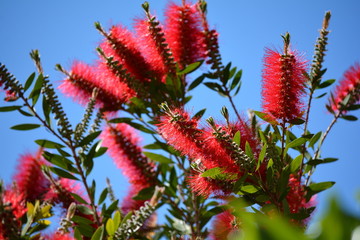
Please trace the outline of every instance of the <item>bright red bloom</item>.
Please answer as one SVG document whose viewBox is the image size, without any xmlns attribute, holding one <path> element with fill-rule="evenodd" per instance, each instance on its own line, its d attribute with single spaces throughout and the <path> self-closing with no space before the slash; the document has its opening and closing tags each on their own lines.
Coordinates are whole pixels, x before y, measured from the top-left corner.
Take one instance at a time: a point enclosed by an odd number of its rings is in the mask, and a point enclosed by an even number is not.
<svg viewBox="0 0 360 240">
<path fill-rule="evenodd" d="M 168 43 L 165 39 L 163 29 L 159 22 L 155 21 L 151 22 L 147 19 L 138 19 L 136 21 L 135 28 L 139 43 L 139 46 L 141 46 L 141 51 L 146 60 L 147 60 L 148 64 L 152 66 L 154 70 L 162 76 L 162 79 L 158 79 L 165 83 L 166 75 L 175 71 L 175 64 L 174 59 L 168 47 Z"/>
<path fill-rule="evenodd" d="M 154 165 L 147 157 L 142 154 L 142 149 L 139 145 L 139 138 L 133 128 L 126 124 L 120 123 L 114 127 L 110 126 L 107 126 L 102 133 L 101 137 L 103 140 L 103 146 L 108 147 L 108 152 L 113 159 L 116 165 L 122 170 L 123 174 L 129 178 L 130 183 L 138 185 L 145 187 L 150 186 L 154 183 L 155 179 L 155 169 Z"/>
<path fill-rule="evenodd" d="M 204 196 L 202 197 L 207 198 L 211 195 L 217 196 L 220 197 L 227 195 L 231 193 L 231 187 L 232 187 L 228 182 L 224 181 L 217 180 L 207 177 L 202 177 L 202 172 L 194 172 L 188 177 L 187 181 L 191 188 L 191 190 L 199 195 Z"/>
<path fill-rule="evenodd" d="M 312 207 L 316 204 L 314 198 L 310 199 L 311 200 L 307 202 L 305 198 L 305 194 L 306 194 L 304 187 L 299 179 L 295 176 L 291 174 L 290 176 L 288 185 L 290 189 L 286 197 L 286 199 L 288 203 L 290 212 L 293 213 L 299 213 L 301 209 L 304 209 Z M 302 221 L 304 222 L 302 223 L 306 223 L 306 219 Z"/>
<path fill-rule="evenodd" d="M 90 98 L 92 95 L 94 88 L 98 88 L 97 100 L 97 104 L 104 108 L 108 111 L 115 111 L 120 109 L 122 103 L 128 101 L 129 97 L 127 93 L 128 89 L 127 85 L 123 83 L 118 79 L 111 76 L 104 75 L 102 70 L 100 66 L 100 71 L 97 69 L 86 64 L 79 62 L 75 62 L 72 67 L 69 77 L 63 81 L 63 82 L 59 87 L 62 91 L 64 93 L 84 105 L 88 103 Z"/>
<path fill-rule="evenodd" d="M 11 210 L 14 216 L 18 219 L 19 219 L 25 214 L 27 210 L 25 205 L 24 194 L 25 193 L 20 192 L 16 187 L 12 187 L 14 188 L 6 190 L 5 191 L 3 195 L 3 199 L 2 201 L 4 205 L 8 205 L 9 210 Z"/>
<path fill-rule="evenodd" d="M 199 154 L 203 148 L 201 141 L 202 134 L 203 134 L 202 130 L 198 129 L 198 119 L 194 118 L 191 118 L 189 114 L 182 109 L 175 109 L 171 112 L 172 116 L 168 115 L 164 115 L 160 118 L 160 122 L 161 122 L 158 126 L 158 131 L 167 142 L 177 150 L 193 159 L 199 158 L 201 156 Z"/>
<path fill-rule="evenodd" d="M 333 95 L 333 100 L 331 99 L 329 100 L 331 108 L 335 111 L 340 111 L 341 107 L 342 108 L 341 104 L 344 99 L 348 96 L 350 95 L 350 97 L 349 101 L 347 105 L 349 106 L 360 102 L 360 64 L 358 63 L 357 63 L 353 66 L 352 66 L 345 72 L 343 77 L 336 89 Z M 342 109 L 343 113 L 345 113 L 344 109 L 343 111 Z"/>
<path fill-rule="evenodd" d="M 14 181 L 16 182 L 18 191 L 23 194 L 25 200 L 31 202 L 32 202 L 38 199 L 42 199 L 44 195 L 48 189 L 50 185 L 50 181 L 46 178 L 41 170 L 41 166 L 46 164 L 44 160 L 41 155 L 43 150 L 39 150 L 36 154 L 32 154 L 26 153 L 28 154 L 21 155 L 18 161 L 17 171 L 14 177 Z"/>
<path fill-rule="evenodd" d="M 144 82 L 150 81 L 150 79 L 155 73 L 155 77 L 160 74 L 154 72 L 152 66 L 148 64 L 140 52 L 140 48 L 132 32 L 120 25 L 117 26 L 113 26 L 110 31 L 110 35 L 111 41 L 108 40 L 101 44 L 101 48 L 102 48 L 106 56 L 113 56 L 116 61 L 123 65 L 125 69 L 137 79 Z"/>
<path fill-rule="evenodd" d="M 301 100 L 304 90 L 305 78 L 303 74 L 305 70 L 305 61 L 295 52 L 291 52 L 286 55 L 284 55 L 276 51 L 267 48 L 264 59 L 264 67 L 262 77 L 262 106 L 265 112 L 269 114 L 273 117 L 285 123 L 297 118 L 301 117 L 303 109 L 303 104 Z"/>
<path fill-rule="evenodd" d="M 191 5 L 185 1 L 182 5 L 177 5 L 172 2 L 168 5 L 166 12 L 165 31 L 167 41 L 172 52 L 175 60 L 181 68 L 189 64 L 199 61 L 203 59 L 205 55 L 204 40 L 204 35 L 203 30 L 201 24 L 202 19 L 200 14 L 197 8 L 197 4 Z"/>
<path fill-rule="evenodd" d="M 80 196 L 87 201 L 89 200 L 84 196 L 80 186 L 76 181 L 64 178 L 59 178 L 61 179 L 57 180 L 55 185 L 51 185 L 50 189 L 49 190 L 46 194 L 44 198 L 46 200 L 54 204 L 60 204 L 63 209 L 66 211 L 72 202 L 79 203 L 70 193 L 74 193 Z"/>
<path fill-rule="evenodd" d="M 68 234 L 52 233 L 54 234 L 44 236 L 44 239 L 47 240 L 76 240 L 73 237 Z"/>
<path fill-rule="evenodd" d="M 213 227 L 211 232 L 214 240 L 228 240 L 231 234 L 235 234 L 238 230 L 238 224 L 236 220 L 236 217 L 229 212 L 231 211 L 224 211 L 216 216 L 214 221 L 213 222 Z"/>
</svg>

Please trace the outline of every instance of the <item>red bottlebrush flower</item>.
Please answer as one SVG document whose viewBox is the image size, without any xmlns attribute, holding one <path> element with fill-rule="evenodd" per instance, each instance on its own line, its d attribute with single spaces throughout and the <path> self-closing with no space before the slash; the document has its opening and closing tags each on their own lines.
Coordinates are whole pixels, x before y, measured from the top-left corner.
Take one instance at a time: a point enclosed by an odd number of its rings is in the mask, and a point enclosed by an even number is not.
<svg viewBox="0 0 360 240">
<path fill-rule="evenodd" d="M 224 211 L 216 216 L 214 221 L 213 222 L 213 227 L 211 232 L 214 240 L 225 240 L 229 239 L 232 234 L 236 234 L 238 231 L 238 224 L 235 216 L 233 215 L 228 211 Z"/>
<path fill-rule="evenodd" d="M 153 185 L 155 178 L 155 171 L 154 164 L 150 162 L 150 160 L 142 154 L 142 150 L 140 146 L 138 146 L 139 140 L 133 128 L 123 123 L 119 123 L 115 127 L 107 126 L 101 135 L 101 137 L 103 140 L 103 146 L 108 147 L 108 152 L 113 159 L 116 165 L 122 170 L 124 175 L 128 177 L 131 183 L 145 187 Z"/>
<path fill-rule="evenodd" d="M 19 193 L 20 191 L 24 195 L 24 199 L 27 201 L 32 202 L 38 199 L 42 199 L 44 195 L 50 186 L 50 182 L 48 180 L 44 175 L 41 170 L 41 166 L 46 164 L 41 155 L 43 150 L 39 150 L 35 155 L 29 154 L 25 154 L 20 156 L 18 160 L 17 172 L 14 177 L 14 181 L 16 182 Z"/>
<path fill-rule="evenodd" d="M 346 111 L 342 109 L 343 107 L 341 104 L 346 97 L 350 95 L 349 102 L 348 100 L 347 106 L 358 103 L 360 102 L 360 64 L 358 63 L 357 63 L 353 66 L 352 66 L 345 72 L 343 77 L 339 84 L 336 88 L 334 94 L 332 94 L 332 99 L 329 100 L 330 104 L 332 110 L 336 112 L 343 111 L 341 112 L 346 113 Z"/>
<path fill-rule="evenodd" d="M 194 118 L 190 118 L 190 115 L 182 109 L 173 109 L 170 114 L 164 115 L 160 118 L 160 122 L 161 122 L 158 126 L 158 131 L 167 142 L 183 154 L 188 156 L 193 159 L 200 157 L 199 154 L 203 148 L 203 146 L 201 143 L 202 130 L 198 130 L 198 119 Z"/>
<path fill-rule="evenodd" d="M 305 79 L 303 73 L 305 70 L 305 61 L 295 52 L 290 52 L 284 55 L 276 51 L 267 48 L 264 59 L 264 67 L 262 77 L 262 106 L 265 112 L 269 114 L 273 117 L 285 123 L 297 118 L 301 117 L 303 105 L 301 98 L 303 94 Z"/>
<path fill-rule="evenodd" d="M 54 183 L 56 184 L 52 184 L 49 190 L 46 194 L 44 198 L 44 200 L 46 200 L 54 204 L 60 204 L 64 210 L 67 210 L 72 202 L 79 203 L 70 193 L 74 193 L 80 196 L 85 200 L 88 201 L 88 200 L 85 196 L 84 198 L 82 191 L 81 192 L 81 187 L 76 181 L 64 178 L 61 178 Z"/>
<path fill-rule="evenodd" d="M 68 234 L 52 233 L 54 234 L 44 236 L 44 240 L 76 240 L 73 237 Z"/>
<path fill-rule="evenodd" d="M 16 219 L 20 219 L 26 212 L 27 210 L 25 205 L 24 194 L 25 193 L 18 191 L 20 190 L 15 187 L 11 188 L 13 189 L 5 190 L 5 191 L 3 195 L 3 199 L 2 201 L 5 206 L 7 206 L 6 208 L 12 212 Z"/>
<path fill-rule="evenodd" d="M 80 62 L 75 62 L 72 67 L 69 77 L 63 81 L 63 82 L 59 87 L 62 91 L 62 92 L 71 97 L 82 104 L 88 103 L 89 99 L 92 95 L 94 88 L 98 88 L 97 100 L 97 104 L 104 108 L 108 111 L 115 111 L 121 109 L 121 104 L 129 100 L 128 91 L 127 85 L 123 83 L 116 78 L 106 75 L 106 73 L 104 77 L 104 71 L 100 67 L 100 71 L 95 68 Z"/>
<path fill-rule="evenodd" d="M 194 171 L 188 178 L 187 180 L 193 192 L 197 193 L 197 194 L 202 196 L 205 198 L 207 198 L 211 195 L 222 197 L 231 193 L 231 186 L 228 182 L 224 181 L 217 180 L 207 177 L 202 177 L 202 172 L 196 172 Z"/>
<path fill-rule="evenodd" d="M 189 64 L 199 61 L 203 59 L 205 55 L 204 40 L 204 35 L 203 30 L 201 24 L 202 21 L 201 16 L 197 8 L 197 4 L 192 5 L 184 1 L 182 5 L 177 5 L 173 2 L 168 5 L 166 12 L 165 32 L 167 41 L 172 52 L 175 60 L 181 68 Z"/>
<path fill-rule="evenodd" d="M 163 30 L 158 21 L 155 20 L 141 19 L 136 20 L 135 28 L 141 50 L 148 64 L 152 66 L 155 72 L 160 73 L 162 77 L 161 81 L 165 82 L 167 74 L 175 72 L 175 64 L 174 59 L 168 47 L 168 44 L 164 36 Z"/>
<path fill-rule="evenodd" d="M 304 187 L 298 177 L 297 177 L 292 174 L 290 176 L 288 185 L 290 189 L 286 197 L 286 199 L 288 203 L 290 212 L 293 213 L 299 213 L 301 209 L 304 209 L 312 207 L 316 204 L 314 198 L 310 199 L 311 200 L 307 202 L 305 198 L 305 194 L 306 194 Z M 307 223 L 307 219 L 303 219 L 303 223 Z"/>
<path fill-rule="evenodd" d="M 154 70 L 151 65 L 148 64 L 145 59 L 142 55 L 136 39 L 133 34 L 124 27 L 120 25 L 111 27 L 109 35 L 109 39 L 105 42 L 101 44 L 101 48 L 102 48 L 106 56 L 113 56 L 116 61 L 123 65 L 125 69 L 137 79 L 143 82 L 148 82 L 154 75 L 160 77 L 159 73 L 154 72 Z"/>
</svg>

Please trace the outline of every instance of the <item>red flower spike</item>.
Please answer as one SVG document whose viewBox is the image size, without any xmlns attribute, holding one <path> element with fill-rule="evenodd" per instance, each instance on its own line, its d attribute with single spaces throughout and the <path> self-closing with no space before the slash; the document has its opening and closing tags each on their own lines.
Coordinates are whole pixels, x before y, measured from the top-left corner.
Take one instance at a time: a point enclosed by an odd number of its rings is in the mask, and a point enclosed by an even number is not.
<svg viewBox="0 0 360 240">
<path fill-rule="evenodd" d="M 3 195 L 3 199 L 2 201 L 4 205 L 8 205 L 8 210 L 11 210 L 16 219 L 20 219 L 26 212 L 27 210 L 25 204 L 24 195 L 25 194 L 21 192 L 15 187 L 12 188 L 7 190 L 6 189 Z"/>
<path fill-rule="evenodd" d="M 75 62 L 72 67 L 70 75 L 59 87 L 64 94 L 71 97 L 75 100 L 79 102 L 84 105 L 88 103 L 94 89 L 97 88 L 99 92 L 97 95 L 97 103 L 99 106 L 104 108 L 108 111 L 115 111 L 121 109 L 121 104 L 129 100 L 129 98 L 126 91 L 128 90 L 127 86 L 122 83 L 116 78 L 111 77 L 105 78 L 101 67 L 100 68 L 100 74 L 95 68 L 80 62 Z"/>
<path fill-rule="evenodd" d="M 60 204 L 63 209 L 67 210 L 72 202 L 79 203 L 70 193 L 74 193 L 80 196 L 85 200 L 89 202 L 87 198 L 83 195 L 81 188 L 81 187 L 76 181 L 64 178 L 59 178 L 61 179 L 57 180 L 55 184 L 51 185 L 50 189 L 46 194 L 44 198 L 46 200 L 54 204 Z"/>
<path fill-rule="evenodd" d="M 52 233 L 54 234 L 44 236 L 44 240 L 76 240 L 73 237 L 68 234 Z"/>
<path fill-rule="evenodd" d="M 235 234 L 238 230 L 238 224 L 236 220 L 236 217 L 229 212 L 231 211 L 224 211 L 216 216 L 214 221 L 213 222 L 212 226 L 213 228 L 211 232 L 214 240 L 225 240 L 229 239 L 231 234 Z"/>
<path fill-rule="evenodd" d="M 201 142 L 202 130 L 198 130 L 198 119 L 190 118 L 190 115 L 182 109 L 173 109 L 171 115 L 165 115 L 160 118 L 160 122 L 161 122 L 158 126 L 158 131 L 167 142 L 177 150 L 193 159 L 196 159 L 200 157 L 199 153 L 202 151 L 204 145 Z"/>
<path fill-rule="evenodd" d="M 231 193 L 231 189 L 226 189 L 230 186 L 227 183 L 216 180 L 206 177 L 202 177 L 202 172 L 196 172 L 194 171 L 191 176 L 189 176 L 187 180 L 189 185 L 190 185 L 191 190 L 199 195 L 204 196 L 202 197 L 207 198 L 211 195 L 218 196 L 223 196 L 227 195 Z"/>
<path fill-rule="evenodd" d="M 107 126 L 101 135 L 101 137 L 103 140 L 103 146 L 108 147 L 108 152 L 113 159 L 115 163 L 123 172 L 123 174 L 129 178 L 130 183 L 146 187 L 153 185 L 155 178 L 155 168 L 153 163 L 151 163 L 149 159 L 142 154 L 142 150 L 140 146 L 138 146 L 139 141 L 138 137 L 133 128 L 123 123 L 119 123 L 115 127 Z"/>
<path fill-rule="evenodd" d="M 342 79 L 337 86 L 333 95 L 333 100 L 331 99 L 329 100 L 332 111 L 333 109 L 335 112 L 339 112 L 340 110 L 344 113 L 346 113 L 346 111 L 342 109 L 341 103 L 346 97 L 350 95 L 350 98 L 348 102 L 347 106 L 358 103 L 360 102 L 360 64 L 356 63 L 355 65 L 350 67 L 344 74 L 344 75 Z"/>
<path fill-rule="evenodd" d="M 276 119 L 281 120 L 285 123 L 295 119 L 301 117 L 303 108 L 303 104 L 301 98 L 303 95 L 305 80 L 303 73 L 305 70 L 305 61 L 295 52 L 290 52 L 286 55 L 283 55 L 271 49 L 266 49 L 264 60 L 264 67 L 262 77 L 262 106 L 265 112 L 269 114 Z"/>
<path fill-rule="evenodd" d="M 204 58 L 205 54 L 203 28 L 202 30 L 201 21 L 202 21 L 201 16 L 197 8 L 197 4 L 192 5 L 185 2 L 181 5 L 177 5 L 172 2 L 168 5 L 166 12 L 165 31 L 166 36 L 169 46 L 172 51 L 175 61 L 179 64 L 180 68 L 182 68 L 187 65 L 201 60 Z"/>
<path fill-rule="evenodd" d="M 42 199 L 44 195 L 48 189 L 50 185 L 50 181 L 46 178 L 41 170 L 41 166 L 46 164 L 44 160 L 41 155 L 43 150 L 39 150 L 35 155 L 27 153 L 28 154 L 21 155 L 18 161 L 17 171 L 14 177 L 14 181 L 16 182 L 18 191 L 23 194 L 26 201 L 33 202 L 38 199 Z"/>
<path fill-rule="evenodd" d="M 160 73 L 162 77 L 160 81 L 165 82 L 167 74 L 175 72 L 175 63 L 172 55 L 168 47 L 168 43 L 164 37 L 164 32 L 158 21 L 154 20 L 151 21 L 147 19 L 136 19 L 135 29 L 139 42 L 139 46 L 143 46 L 141 50 L 143 54 L 149 65 L 151 65 L 156 72 Z"/>
<path fill-rule="evenodd" d="M 111 27 L 109 35 L 110 40 L 107 41 L 101 44 L 101 48 L 102 48 L 106 56 L 113 56 L 115 60 L 124 65 L 125 69 L 137 79 L 143 82 L 148 82 L 154 74 L 159 77 L 161 74 L 154 72 L 154 70 L 146 61 L 142 55 L 136 39 L 133 34 L 124 27 L 120 25 Z"/>
</svg>

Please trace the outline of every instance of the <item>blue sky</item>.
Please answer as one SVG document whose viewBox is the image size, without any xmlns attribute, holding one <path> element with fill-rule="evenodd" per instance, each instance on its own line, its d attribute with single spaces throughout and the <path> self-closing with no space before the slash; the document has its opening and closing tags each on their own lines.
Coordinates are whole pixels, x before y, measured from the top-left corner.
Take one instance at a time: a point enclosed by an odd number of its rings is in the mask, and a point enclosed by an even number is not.
<svg viewBox="0 0 360 240">
<path fill-rule="evenodd" d="M 269 47 L 281 48 L 282 41 L 280 35 L 288 31 L 292 37 L 292 46 L 305 55 L 305 59 L 312 60 L 313 46 L 317 37 L 325 11 L 329 10 L 333 13 L 330 25 L 329 45 L 325 65 L 328 69 L 324 79 L 340 79 L 344 71 L 355 62 L 360 62 L 360 30 L 358 26 L 360 22 L 360 4 L 357 0 L 334 1 L 319 0 L 315 1 L 244 1 L 228 0 L 224 1 L 208 0 L 209 23 L 220 32 L 220 47 L 224 63 L 231 61 L 233 65 L 243 69 L 243 85 L 239 95 L 234 100 L 240 112 L 246 113 L 248 109 L 260 110 L 261 73 L 264 48 Z M 39 49 L 45 70 L 56 87 L 65 76 L 53 69 L 58 62 L 68 69 L 75 58 L 91 64 L 97 57 L 95 49 L 101 38 L 93 26 L 95 21 L 99 21 L 106 27 L 120 23 L 131 28 L 134 17 L 142 16 L 141 1 L 137 0 L 127 1 L 122 0 L 90 1 L 48 1 L 44 0 L 22 1 L 0 1 L 2 31 L 0 41 L 0 60 L 22 83 L 35 69 L 28 55 L 32 49 Z M 359 173 L 360 167 L 360 150 L 358 137 L 360 136 L 360 122 L 347 122 L 341 119 L 335 126 L 324 145 L 322 157 L 337 157 L 340 161 L 326 165 L 319 166 L 313 180 L 317 182 L 324 181 L 333 181 L 337 182 L 331 191 L 318 195 L 319 210 L 324 208 L 327 197 L 336 192 L 340 197 L 344 207 L 352 211 L 360 212 L 359 205 L 355 200 L 355 195 L 360 189 Z M 49 135 L 43 129 L 25 132 L 19 132 L 9 129 L 12 125 L 34 121 L 12 113 L 2 113 L 0 119 L 0 150 L 2 154 L 0 162 L 0 176 L 8 184 L 14 172 L 18 155 L 27 151 L 36 151 L 36 144 L 32 141 Z M 219 111 L 223 105 L 230 106 L 226 100 L 202 87 L 193 92 L 194 97 L 187 108 L 195 112 L 203 108 L 209 107 L 205 115 L 220 119 Z M 105 177 L 109 175 L 120 198 L 125 194 L 128 185 L 108 157 L 96 160 L 93 177 L 98 181 L 98 187 L 104 187 Z M 325 130 L 333 117 L 324 108 L 327 98 L 315 101 L 311 113 L 310 130 L 314 132 Z M 81 108 L 70 100 L 60 97 L 64 102 L 64 107 L 74 124 L 80 120 L 83 112 Z M 149 0 L 151 10 L 161 18 L 167 1 Z M 353 115 L 360 117 L 359 111 Z"/>
</svg>

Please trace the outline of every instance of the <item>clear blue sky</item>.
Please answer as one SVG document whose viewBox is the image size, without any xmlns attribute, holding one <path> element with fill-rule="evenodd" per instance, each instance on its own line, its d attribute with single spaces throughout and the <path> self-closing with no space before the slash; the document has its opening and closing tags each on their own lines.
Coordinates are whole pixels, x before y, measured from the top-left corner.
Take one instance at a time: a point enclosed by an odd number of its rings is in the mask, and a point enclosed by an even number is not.
<svg viewBox="0 0 360 240">
<path fill-rule="evenodd" d="M 209 22 L 220 32 L 220 46 L 224 62 L 232 61 L 233 65 L 243 69 L 243 87 L 235 102 L 241 112 L 251 109 L 260 110 L 260 88 L 262 61 L 265 47 L 281 47 L 280 34 L 290 31 L 292 38 L 292 46 L 302 52 L 309 61 L 312 57 L 314 41 L 317 37 L 325 11 L 331 10 L 332 14 L 330 29 L 328 52 L 325 65 L 328 69 L 325 78 L 339 79 L 349 66 L 360 60 L 360 30 L 358 25 L 360 21 L 360 3 L 355 0 L 338 1 L 334 0 L 300 1 L 244 1 L 230 0 L 224 1 L 208 0 Z M 27 1 L 0 1 L 0 21 L 2 25 L 0 41 L 0 60 L 22 83 L 35 69 L 28 55 L 31 49 L 39 49 L 45 70 L 56 87 L 64 76 L 54 70 L 55 64 L 61 63 L 65 68 L 69 68 L 73 60 L 77 59 L 90 63 L 97 58 L 95 49 L 101 38 L 93 26 L 94 21 L 99 21 L 106 27 L 121 23 L 131 28 L 134 17 L 142 16 L 141 1 L 137 0 L 127 1 L 122 0 L 90 1 L 54 1 L 39 0 Z M 334 191 L 339 195 L 344 206 L 353 212 L 360 210 L 354 196 L 360 189 L 359 173 L 360 169 L 360 146 L 359 142 L 360 130 L 360 122 L 348 122 L 340 120 L 335 126 L 325 143 L 323 150 L 323 157 L 336 157 L 340 159 L 337 163 L 319 166 L 313 180 L 317 182 L 324 181 L 337 181 L 331 192 L 320 194 L 318 198 L 320 210 L 324 208 L 325 199 Z M 14 172 L 18 155 L 27 151 L 36 151 L 36 144 L 32 141 L 44 137 L 45 129 L 23 132 L 8 130 L 12 125 L 34 121 L 11 113 L 2 113 L 0 119 L 0 152 L 0 176 L 8 184 Z M 104 187 L 106 175 L 110 177 L 120 198 L 125 194 L 128 185 L 109 158 L 102 158 L 95 161 L 95 171 L 93 176 L 98 182 L 98 187 Z M 210 115 L 220 119 L 219 111 L 223 105 L 229 106 L 228 102 L 203 87 L 193 92 L 194 98 L 187 108 L 195 112 L 207 106 L 206 118 Z M 325 98 L 314 103 L 311 116 L 310 130 L 315 132 L 326 129 L 332 118 L 326 111 L 324 105 L 327 99 Z M 65 107 L 71 120 L 75 123 L 82 117 L 82 108 L 68 99 L 64 99 Z M 162 13 L 167 1 L 150 0 L 151 11 L 163 19 Z M 354 114 L 360 118 L 359 111 Z M 0 97 L 3 98 L 4 94 L 0 92 Z M 0 106 L 6 105 L 0 102 Z"/>
</svg>

